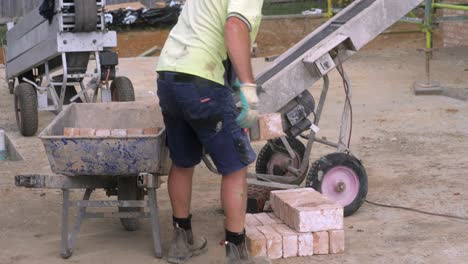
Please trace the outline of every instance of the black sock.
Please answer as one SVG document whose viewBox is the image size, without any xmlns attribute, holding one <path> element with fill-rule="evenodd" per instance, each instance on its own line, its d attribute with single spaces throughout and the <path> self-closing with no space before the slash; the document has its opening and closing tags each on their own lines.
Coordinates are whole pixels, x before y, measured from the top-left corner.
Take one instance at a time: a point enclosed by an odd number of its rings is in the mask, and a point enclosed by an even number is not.
<svg viewBox="0 0 468 264">
<path fill-rule="evenodd" d="M 185 230 L 190 230 L 192 229 L 191 225 L 191 221 L 192 215 L 188 215 L 190 216 L 186 218 L 177 218 L 173 216 L 173 225 L 181 228 Z"/>
<path fill-rule="evenodd" d="M 225 232 L 225 240 L 228 242 L 235 244 L 236 246 L 241 244 L 244 243 L 245 239 L 245 229 L 244 231 L 240 233 L 230 232 L 230 231 L 226 229 Z"/>
</svg>

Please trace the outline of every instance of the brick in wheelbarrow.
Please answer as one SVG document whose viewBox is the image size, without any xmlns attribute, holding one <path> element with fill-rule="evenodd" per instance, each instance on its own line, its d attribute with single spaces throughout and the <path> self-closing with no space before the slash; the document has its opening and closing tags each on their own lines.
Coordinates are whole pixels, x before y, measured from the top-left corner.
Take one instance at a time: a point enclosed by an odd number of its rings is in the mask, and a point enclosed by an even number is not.
<svg viewBox="0 0 468 264">
<path fill-rule="evenodd" d="M 248 227 L 252 227 L 264 225 L 252 214 L 246 214 L 245 221 L 245 225 Z"/>
<path fill-rule="evenodd" d="M 338 230 L 343 229 L 343 206 L 333 202 L 318 192 L 310 188 L 303 188 L 299 189 L 272 191 L 270 195 L 273 209 L 276 215 L 288 225 L 292 228 L 299 232 L 314 232 L 332 230 Z"/>
<path fill-rule="evenodd" d="M 257 220 L 263 224 L 261 225 L 271 225 L 278 224 L 278 222 L 277 220 L 272 218 L 266 213 L 259 213 L 257 214 L 253 214 L 254 218 L 255 216 Z M 281 221 L 280 223 L 282 223 Z"/>
</svg>

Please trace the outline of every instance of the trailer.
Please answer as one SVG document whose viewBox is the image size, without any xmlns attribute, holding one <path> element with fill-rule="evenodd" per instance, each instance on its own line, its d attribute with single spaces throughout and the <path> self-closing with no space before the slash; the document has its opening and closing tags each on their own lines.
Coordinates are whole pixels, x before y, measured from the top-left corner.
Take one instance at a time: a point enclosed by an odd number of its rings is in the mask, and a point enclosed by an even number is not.
<svg viewBox="0 0 468 264">
<path fill-rule="evenodd" d="M 97 102 L 99 94 L 101 101 L 134 101 L 134 93 L 131 81 L 125 77 L 116 77 L 116 67 L 118 63 L 118 55 L 111 50 L 117 46 L 116 32 L 107 30 L 104 17 L 105 0 L 49 0 L 29 13 L 16 24 L 10 23 L 7 30 L 5 53 L 6 78 L 10 92 L 15 97 L 15 112 L 19 131 L 25 136 L 31 136 L 36 133 L 38 126 L 38 111 L 52 111 L 56 113 L 60 112 L 65 104 L 73 102 Z M 96 62 L 91 71 L 87 72 L 89 60 Z"/>
</svg>

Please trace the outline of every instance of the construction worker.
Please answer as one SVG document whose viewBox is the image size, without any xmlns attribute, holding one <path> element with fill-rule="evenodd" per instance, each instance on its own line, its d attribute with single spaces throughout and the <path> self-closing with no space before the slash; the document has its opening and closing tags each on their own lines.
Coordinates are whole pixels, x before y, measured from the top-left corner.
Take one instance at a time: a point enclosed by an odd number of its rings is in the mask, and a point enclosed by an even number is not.
<svg viewBox="0 0 468 264">
<path fill-rule="evenodd" d="M 194 167 L 202 160 L 202 152 L 206 151 L 211 157 L 222 177 L 221 200 L 225 215 L 225 231 L 226 263 L 271 263 L 265 259 L 253 259 L 248 256 L 245 244 L 245 233 L 244 229 L 247 193 L 246 176 L 247 166 L 255 160 L 256 156 L 245 133 L 242 128 L 250 126 L 256 120 L 258 100 L 257 89 L 252 71 L 250 50 L 259 28 L 263 0 L 187 0 L 177 23 L 170 33 L 162 51 L 157 68 L 158 76 L 158 93 L 167 133 L 167 142 L 173 163 L 168 180 L 168 189 L 173 213 L 174 235 L 168 254 L 168 261 L 172 263 L 183 263 L 191 257 L 203 253 L 207 248 L 206 238 L 192 236 L 190 205 Z M 229 74 L 227 63 L 229 57 L 240 84 L 240 96 L 246 114 L 239 116 L 226 78 Z"/>
</svg>

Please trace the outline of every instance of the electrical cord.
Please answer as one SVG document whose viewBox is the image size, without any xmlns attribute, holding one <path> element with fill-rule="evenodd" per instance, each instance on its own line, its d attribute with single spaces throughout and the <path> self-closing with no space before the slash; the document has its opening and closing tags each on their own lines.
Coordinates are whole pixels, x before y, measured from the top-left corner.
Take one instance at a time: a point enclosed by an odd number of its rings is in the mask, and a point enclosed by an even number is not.
<svg viewBox="0 0 468 264">
<path fill-rule="evenodd" d="M 399 209 L 428 215 L 449 218 L 463 220 L 468 220 L 468 217 L 465 217 L 453 215 L 438 213 L 430 212 L 418 209 L 407 207 L 395 205 L 390 205 L 374 202 L 367 200 L 365 200 L 365 202 L 375 206 L 377 206 L 386 208 Z"/>
<path fill-rule="evenodd" d="M 339 64 L 337 66 L 337 70 L 340 75 L 342 78 L 343 82 L 343 86 L 345 93 L 345 104 L 348 104 L 350 113 L 349 114 L 350 120 L 350 124 L 348 142 L 347 146 L 349 150 L 350 148 L 351 139 L 353 127 L 353 111 L 351 102 L 349 96 L 349 85 L 346 79 L 344 71 L 344 68 L 341 62 L 338 57 Z"/>
</svg>

